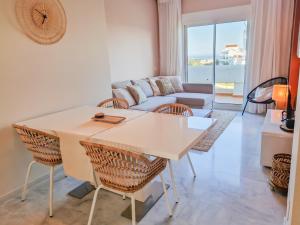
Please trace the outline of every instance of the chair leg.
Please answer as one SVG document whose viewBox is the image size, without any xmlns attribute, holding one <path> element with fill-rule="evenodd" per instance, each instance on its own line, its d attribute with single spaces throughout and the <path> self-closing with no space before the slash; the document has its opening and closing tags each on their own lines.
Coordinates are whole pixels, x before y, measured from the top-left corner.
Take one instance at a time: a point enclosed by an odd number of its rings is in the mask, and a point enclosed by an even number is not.
<svg viewBox="0 0 300 225">
<path fill-rule="evenodd" d="M 93 174 L 94 184 L 96 187 L 100 186 L 98 182 L 97 175 L 96 177 L 95 171 L 93 168 Z"/>
<path fill-rule="evenodd" d="M 179 198 L 177 192 L 175 181 L 173 171 L 171 160 L 168 160 L 169 171 L 171 179 L 173 191 L 175 196 L 176 202 L 177 203 L 179 202 Z"/>
<path fill-rule="evenodd" d="M 126 198 L 126 196 L 125 192 L 122 196 L 122 199 L 125 200 Z"/>
<path fill-rule="evenodd" d="M 166 187 L 164 179 L 162 173 L 159 174 L 162 184 L 164 193 L 164 194 L 167 207 L 169 214 L 169 216 L 172 216 L 172 209 L 171 209 L 169 201 Z"/>
<path fill-rule="evenodd" d="M 132 194 L 131 199 L 131 204 L 132 210 L 131 208 L 132 214 L 132 225 L 136 225 L 136 213 L 135 209 L 136 211 L 135 206 L 135 199 L 134 194 Z"/>
<path fill-rule="evenodd" d="M 98 186 L 94 194 L 92 205 L 90 212 L 89 218 L 88 221 L 88 225 L 91 225 L 93 216 L 96 203 L 99 190 L 101 189 L 101 186 Z"/>
<path fill-rule="evenodd" d="M 250 100 L 247 100 L 243 110 L 242 115 L 243 115 L 246 109 L 247 105 L 249 101 Z"/>
<path fill-rule="evenodd" d="M 54 170 L 54 166 L 51 166 L 50 169 L 50 180 L 49 195 L 49 217 L 52 217 L 53 215 L 53 182 Z"/>
<path fill-rule="evenodd" d="M 193 173 L 194 177 L 196 177 L 196 173 L 193 166 L 189 153 L 186 154 L 191 168 Z"/>
<path fill-rule="evenodd" d="M 23 186 L 23 188 L 21 196 L 21 200 L 24 201 L 25 201 L 26 197 L 27 188 L 29 179 L 31 172 L 32 166 L 37 162 L 35 161 L 31 161 L 29 165 L 28 166 L 26 175 L 25 182 Z"/>
</svg>

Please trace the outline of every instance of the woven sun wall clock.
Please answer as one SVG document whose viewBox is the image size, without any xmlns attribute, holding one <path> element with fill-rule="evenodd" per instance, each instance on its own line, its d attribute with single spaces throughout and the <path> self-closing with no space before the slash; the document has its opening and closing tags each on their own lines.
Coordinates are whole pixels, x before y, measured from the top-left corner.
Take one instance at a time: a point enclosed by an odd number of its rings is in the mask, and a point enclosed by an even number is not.
<svg viewBox="0 0 300 225">
<path fill-rule="evenodd" d="M 26 35 L 34 41 L 41 44 L 52 44 L 58 42 L 64 35 L 66 31 L 66 17 L 64 9 L 62 5 L 59 0 L 16 0 L 16 15 L 19 22 L 22 28 Z"/>
</svg>

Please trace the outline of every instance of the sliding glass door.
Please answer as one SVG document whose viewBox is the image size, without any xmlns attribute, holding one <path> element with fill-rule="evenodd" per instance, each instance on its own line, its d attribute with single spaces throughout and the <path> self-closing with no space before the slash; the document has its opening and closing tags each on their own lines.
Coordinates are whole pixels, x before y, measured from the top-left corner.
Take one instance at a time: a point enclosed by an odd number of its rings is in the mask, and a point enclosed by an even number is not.
<svg viewBox="0 0 300 225">
<path fill-rule="evenodd" d="M 215 91 L 215 103 L 236 104 L 242 104 L 243 100 L 243 93 L 246 57 L 247 21 L 241 21 L 237 22 L 199 26 L 186 27 L 186 34 L 187 70 L 187 81 L 191 83 L 210 83 L 214 85 Z"/>
<path fill-rule="evenodd" d="M 187 27 L 187 40 L 188 74 L 187 78 L 188 82 L 193 83 L 200 83 L 209 84 L 213 83 L 214 65 L 213 67 L 214 61 L 214 25 L 206 25 L 208 26 L 203 26 Z"/>
</svg>

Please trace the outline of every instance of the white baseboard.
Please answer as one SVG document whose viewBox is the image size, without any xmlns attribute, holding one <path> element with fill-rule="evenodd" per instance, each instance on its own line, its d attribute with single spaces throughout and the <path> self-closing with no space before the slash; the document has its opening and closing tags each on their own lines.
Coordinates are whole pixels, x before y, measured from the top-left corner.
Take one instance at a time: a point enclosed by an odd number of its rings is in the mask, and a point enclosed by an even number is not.
<svg viewBox="0 0 300 225">
<path fill-rule="evenodd" d="M 1 196 L 0 197 L 0 202 L 16 196 L 19 195 L 21 196 L 21 192 L 23 187 L 23 185 L 22 185 Z M 33 180 L 28 183 L 28 188 L 29 188 L 37 184 L 49 179 L 49 174 L 45 174 L 45 175 L 39 177 Z M 55 168 L 55 178 L 59 177 L 64 176 L 63 169 L 62 165 Z M 24 179 L 25 181 L 25 176 Z"/>
</svg>

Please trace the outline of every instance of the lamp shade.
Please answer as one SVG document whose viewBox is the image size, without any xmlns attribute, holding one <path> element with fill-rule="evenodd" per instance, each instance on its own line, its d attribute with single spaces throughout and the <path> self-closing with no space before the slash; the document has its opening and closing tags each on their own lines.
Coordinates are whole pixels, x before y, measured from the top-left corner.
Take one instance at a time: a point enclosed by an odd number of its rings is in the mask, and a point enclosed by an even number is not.
<svg viewBox="0 0 300 225">
<path fill-rule="evenodd" d="M 288 85 L 274 85 L 273 87 L 272 98 L 276 103 L 277 106 L 282 109 L 286 107 L 287 99 L 289 91 L 289 89 Z"/>
</svg>

